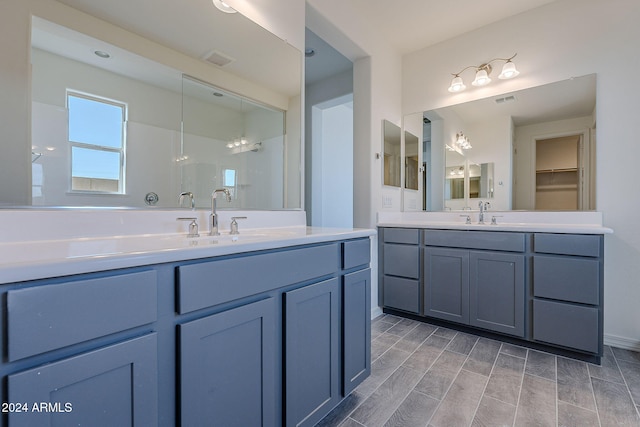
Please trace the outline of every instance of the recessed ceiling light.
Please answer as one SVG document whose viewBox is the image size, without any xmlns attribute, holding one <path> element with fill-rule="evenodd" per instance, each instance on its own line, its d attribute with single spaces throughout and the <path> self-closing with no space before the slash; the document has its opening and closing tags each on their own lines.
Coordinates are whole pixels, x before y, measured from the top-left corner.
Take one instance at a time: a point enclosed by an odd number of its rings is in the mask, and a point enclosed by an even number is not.
<svg viewBox="0 0 640 427">
<path fill-rule="evenodd" d="M 216 7 L 217 8 L 223 12 L 228 13 L 236 13 L 237 11 L 231 7 L 223 0 L 212 0 L 213 3 Z"/>
<path fill-rule="evenodd" d="M 314 56 L 316 52 L 315 51 L 313 48 L 306 48 L 305 51 L 305 57 L 310 57 Z"/>
<path fill-rule="evenodd" d="M 95 50 L 94 53 L 97 56 L 105 59 L 110 58 L 110 54 L 107 52 L 99 50 Z"/>
</svg>

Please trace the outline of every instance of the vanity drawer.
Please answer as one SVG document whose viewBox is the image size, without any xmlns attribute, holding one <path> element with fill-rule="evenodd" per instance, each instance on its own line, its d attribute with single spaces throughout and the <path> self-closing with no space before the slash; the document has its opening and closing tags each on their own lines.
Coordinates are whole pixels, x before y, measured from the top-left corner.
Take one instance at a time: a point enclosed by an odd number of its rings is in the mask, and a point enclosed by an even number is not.
<svg viewBox="0 0 640 427">
<path fill-rule="evenodd" d="M 342 262 L 342 268 L 347 269 L 370 263 L 370 239 L 368 238 L 348 241 L 343 243 L 343 249 L 342 253 L 343 257 Z"/>
<path fill-rule="evenodd" d="M 398 309 L 414 313 L 419 313 L 419 303 L 420 299 L 419 292 L 419 281 L 395 277 L 384 276 L 383 291 L 383 304 L 385 307 Z"/>
<path fill-rule="evenodd" d="M 600 262 L 596 259 L 545 256 L 535 255 L 533 259 L 533 284 L 534 296 L 594 305 L 599 305 Z"/>
<path fill-rule="evenodd" d="M 388 275 L 399 276 L 409 278 L 418 279 L 420 271 L 419 258 L 419 247 L 417 246 L 402 245 L 396 244 L 384 244 L 383 253 L 384 258 L 383 263 L 383 274 Z"/>
<path fill-rule="evenodd" d="M 386 243 L 414 244 L 417 245 L 419 242 L 419 230 L 415 229 L 393 228 L 383 228 L 383 241 Z"/>
<path fill-rule="evenodd" d="M 492 250 L 516 252 L 525 252 L 526 235 L 524 233 L 502 232 L 478 231 L 454 230 L 430 230 L 428 229 L 424 231 L 424 244 L 431 246 L 453 247 L 462 248 Z"/>
<path fill-rule="evenodd" d="M 599 353 L 599 338 L 600 334 L 599 313 L 597 308 L 542 300 L 533 300 L 533 340 L 564 346 L 570 348 L 593 353 Z"/>
<path fill-rule="evenodd" d="M 534 251 L 538 253 L 542 253 L 596 257 L 601 256 L 602 237 L 598 235 L 553 234 L 538 233 L 534 235 Z"/>
<path fill-rule="evenodd" d="M 116 274 L 106 277 L 80 280 L 7 291 L 7 300 L 8 358 L 12 361 L 39 354 L 150 323 L 157 319 L 157 278 L 154 270 L 125 274 Z"/>
<path fill-rule="evenodd" d="M 341 270 L 341 252 L 339 242 L 321 245 L 254 255 L 246 255 L 186 265 L 177 267 L 178 293 L 178 312 L 182 314 L 268 291 L 289 285 L 335 273 Z"/>
</svg>

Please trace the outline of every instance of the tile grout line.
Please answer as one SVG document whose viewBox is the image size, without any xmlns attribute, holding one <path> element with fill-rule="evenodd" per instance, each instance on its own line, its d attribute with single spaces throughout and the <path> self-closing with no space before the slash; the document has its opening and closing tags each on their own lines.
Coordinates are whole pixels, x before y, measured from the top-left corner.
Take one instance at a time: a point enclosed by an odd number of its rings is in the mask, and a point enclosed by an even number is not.
<svg viewBox="0 0 640 427">
<path fill-rule="evenodd" d="M 473 425 L 473 420 L 475 420 L 476 415 L 481 403 L 483 399 L 487 388 L 492 375 L 499 356 L 500 355 L 500 351 L 502 348 L 502 343 L 501 343 L 493 363 L 492 366 L 491 370 L 489 374 L 481 395 L 473 415 L 471 425 Z M 513 426 L 513 422 L 515 421 L 515 417 L 514 416 L 514 420 L 511 425 Z M 480 340 L 479 338 L 476 343 L 476 345 Z M 475 349 L 475 344 L 474 347 Z"/>
<path fill-rule="evenodd" d="M 516 411 L 514 417 L 514 426 L 517 419 L 517 415 L 519 410 L 520 410 L 520 402 L 524 380 L 529 353 L 529 352 L 528 348 L 526 351 L 525 358 L 524 357 L 525 362 L 523 366 L 522 375 L 519 390 L 517 402 L 516 407 Z"/>
<path fill-rule="evenodd" d="M 640 417 L 640 412 L 633 398 L 633 396 L 627 382 L 627 380 L 624 374 L 620 368 L 618 361 L 618 359 L 613 350 L 614 349 L 610 347 L 611 353 L 613 356 L 613 358 L 624 383 L 625 386 L 632 405 L 635 409 L 636 410 L 636 414 Z"/>
</svg>

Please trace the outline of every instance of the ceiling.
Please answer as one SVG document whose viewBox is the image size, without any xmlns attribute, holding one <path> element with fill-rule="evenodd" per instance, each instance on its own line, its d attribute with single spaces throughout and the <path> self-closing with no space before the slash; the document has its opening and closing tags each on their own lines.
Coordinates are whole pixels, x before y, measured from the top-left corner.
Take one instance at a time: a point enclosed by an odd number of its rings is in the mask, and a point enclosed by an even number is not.
<svg viewBox="0 0 640 427">
<path fill-rule="evenodd" d="M 367 22 L 367 26 L 375 28 L 402 54 L 413 52 L 493 23 L 552 2 L 557 0 L 442 0 L 347 0 L 358 14 L 354 19 Z"/>
</svg>

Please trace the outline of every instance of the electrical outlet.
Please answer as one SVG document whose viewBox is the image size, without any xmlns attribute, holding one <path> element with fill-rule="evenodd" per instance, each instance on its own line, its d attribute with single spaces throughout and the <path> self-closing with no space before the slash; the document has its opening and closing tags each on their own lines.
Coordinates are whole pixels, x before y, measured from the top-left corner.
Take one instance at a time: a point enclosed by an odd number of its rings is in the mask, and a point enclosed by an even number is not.
<svg viewBox="0 0 640 427">
<path fill-rule="evenodd" d="M 393 200 L 391 196 L 383 196 L 383 208 L 389 208 L 393 207 Z"/>
</svg>

